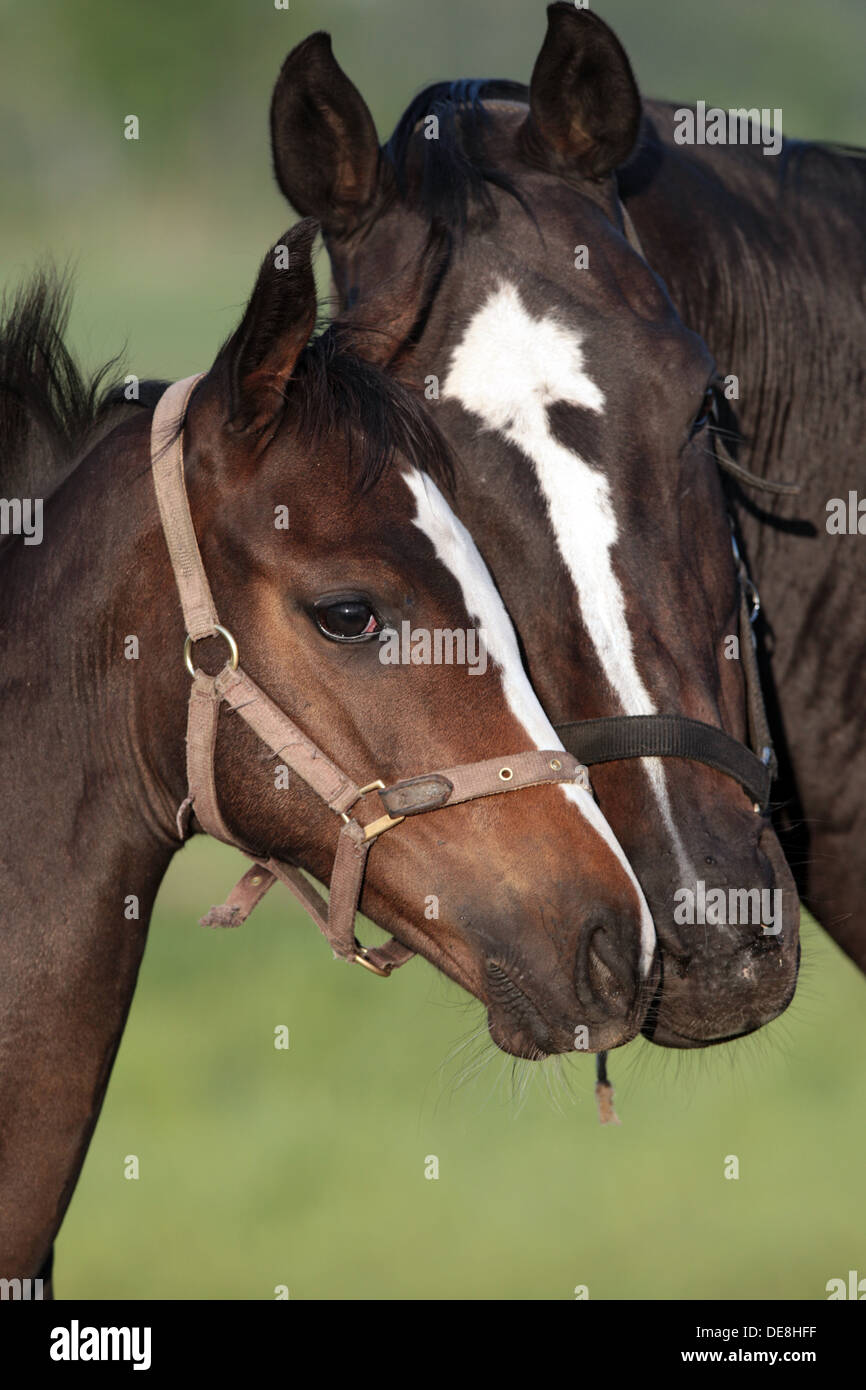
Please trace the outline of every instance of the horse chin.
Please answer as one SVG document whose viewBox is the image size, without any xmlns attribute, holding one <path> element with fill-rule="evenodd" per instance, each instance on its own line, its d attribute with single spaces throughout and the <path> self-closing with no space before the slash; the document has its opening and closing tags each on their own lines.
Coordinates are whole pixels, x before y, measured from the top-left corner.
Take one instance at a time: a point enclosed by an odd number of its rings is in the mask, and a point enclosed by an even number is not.
<svg viewBox="0 0 866 1390">
<path fill-rule="evenodd" d="M 751 961 L 747 952 L 743 953 L 738 965 L 740 979 L 731 988 L 731 976 L 718 975 L 716 990 L 710 980 L 701 982 L 705 985 L 698 998 L 688 987 L 688 978 L 672 987 L 663 987 L 657 1002 L 650 1010 L 641 1030 L 644 1037 L 658 1046 L 681 1049 L 702 1048 L 730 1042 L 755 1032 L 780 1016 L 792 1002 L 795 993 L 799 967 L 800 949 L 797 942 L 790 965 L 786 959 L 787 949 L 782 948 L 764 964 L 760 959 Z M 772 974 L 773 988 L 769 988 L 768 969 Z"/>
<path fill-rule="evenodd" d="M 554 1050 L 551 1037 L 546 1027 L 535 1029 L 524 1027 L 516 1027 L 505 1020 L 488 1012 L 488 1027 L 491 1039 L 501 1051 L 516 1058 L 534 1061 L 544 1060 Z"/>
<path fill-rule="evenodd" d="M 757 841 L 772 890 L 781 892 L 781 922 L 773 917 L 751 924 L 731 916 L 726 920 L 670 930 L 657 921 L 661 975 L 659 988 L 641 1028 L 643 1036 L 658 1046 L 680 1049 L 701 1048 L 723 1044 L 755 1032 L 780 1016 L 791 1003 L 796 989 L 799 967 L 799 902 L 794 881 L 777 838 L 768 825 Z"/>
<path fill-rule="evenodd" d="M 515 1057 L 532 1061 L 540 1061 L 552 1055 L 563 1055 L 576 1051 L 593 1053 L 612 1050 L 633 1040 L 639 1033 L 639 1019 L 610 1022 L 591 1028 L 587 1046 L 580 1046 L 576 1040 L 576 1030 L 566 1026 L 552 1027 L 536 1012 L 522 1014 L 519 1019 L 500 1010 L 488 1008 L 488 1028 L 491 1039 L 502 1052 Z"/>
<path fill-rule="evenodd" d="M 783 1013 L 793 999 L 795 990 L 792 988 L 787 998 L 770 1017 L 763 1017 L 754 1022 L 747 1022 L 737 1031 L 725 1034 L 715 1035 L 692 1036 L 688 1033 L 680 1033 L 661 1022 L 654 1026 L 646 1024 L 642 1031 L 645 1037 L 658 1046 L 682 1050 L 706 1048 L 732 1042 L 751 1035 Z M 693 1027 L 697 1030 L 706 1025 L 703 1021 L 695 1019 Z"/>
<path fill-rule="evenodd" d="M 718 995 L 714 1000 L 711 988 L 705 995 L 703 1009 L 687 989 L 680 991 L 676 987 L 666 993 L 663 986 L 641 1029 L 642 1035 L 657 1046 L 678 1049 L 704 1048 L 731 1042 L 754 1033 L 780 1016 L 789 1006 L 795 995 L 800 963 L 800 944 L 797 938 L 790 966 L 785 958 L 791 948 L 780 948 L 775 959 L 775 972 L 780 990 L 767 991 L 759 973 L 757 987 L 749 989 L 741 1001 L 728 998 L 720 980 Z M 743 979 L 753 969 L 745 954 L 740 972 Z"/>
</svg>

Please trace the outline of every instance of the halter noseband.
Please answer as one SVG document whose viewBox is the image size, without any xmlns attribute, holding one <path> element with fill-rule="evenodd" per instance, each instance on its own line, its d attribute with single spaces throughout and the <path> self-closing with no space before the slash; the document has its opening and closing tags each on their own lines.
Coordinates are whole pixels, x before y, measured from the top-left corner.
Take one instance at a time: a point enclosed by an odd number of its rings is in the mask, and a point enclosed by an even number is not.
<svg viewBox="0 0 866 1390">
<path fill-rule="evenodd" d="M 183 425 L 190 396 L 203 373 L 173 383 L 157 402 L 151 432 L 152 473 L 161 520 L 187 628 L 183 659 L 193 679 L 189 702 L 186 752 L 188 793 L 177 813 L 178 833 L 185 839 L 192 814 L 204 832 L 242 851 L 253 863 L 221 907 L 211 908 L 201 925 L 239 927 L 277 879 L 289 888 L 322 931 L 337 956 L 360 964 L 385 977 L 415 953 L 396 939 L 369 950 L 358 943 L 354 931 L 368 854 L 375 840 L 410 816 L 539 784 L 577 783 L 589 791 L 588 769 L 564 749 L 533 750 L 438 771 L 385 786 L 379 779 L 360 786 L 321 751 L 240 667 L 236 640 L 219 622 L 196 539 L 184 481 Z M 268 855 L 257 855 L 232 834 L 221 815 L 215 784 L 214 757 L 222 702 L 238 713 L 280 760 L 296 773 L 342 821 L 331 876 L 329 902 L 302 874 L 299 867 Z M 195 667 L 192 648 L 200 639 L 220 635 L 229 644 L 229 661 L 215 677 Z M 386 814 L 363 824 L 353 813 L 357 803 L 376 792 Z"/>
<path fill-rule="evenodd" d="M 640 757 L 676 757 L 697 761 L 720 771 L 740 784 L 752 799 L 756 812 L 765 813 L 777 767 L 762 691 L 753 624 L 760 609 L 760 600 L 737 545 L 732 522 L 732 543 L 739 586 L 739 652 L 743 665 L 746 691 L 750 748 L 720 728 L 677 714 L 615 716 L 564 723 L 554 727 L 568 750 L 587 766 Z M 718 433 L 713 431 L 718 465 L 742 481 L 755 483 L 772 491 L 790 495 L 800 489 L 789 484 L 768 484 L 752 475 L 731 457 Z M 646 260 L 634 223 L 624 204 L 618 199 L 626 239 L 641 258 Z"/>
</svg>

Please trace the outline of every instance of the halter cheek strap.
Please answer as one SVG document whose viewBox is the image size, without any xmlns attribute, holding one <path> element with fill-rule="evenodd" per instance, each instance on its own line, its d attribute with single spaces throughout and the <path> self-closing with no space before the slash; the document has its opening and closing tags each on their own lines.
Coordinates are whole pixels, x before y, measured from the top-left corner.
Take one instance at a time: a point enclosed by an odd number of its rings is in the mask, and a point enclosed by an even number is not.
<svg viewBox="0 0 866 1390">
<path fill-rule="evenodd" d="M 385 977 L 415 953 L 395 939 L 370 950 L 359 944 L 353 931 L 370 848 L 383 833 L 418 814 L 535 785 L 574 782 L 589 790 L 587 768 L 564 749 L 523 751 L 508 757 L 461 765 L 401 781 L 388 788 L 380 778 L 361 787 L 304 734 L 240 666 L 238 647 L 231 633 L 220 624 L 200 554 L 185 487 L 183 455 L 183 424 L 191 393 L 202 374 L 173 383 L 158 402 L 153 419 L 151 441 L 152 475 L 163 529 L 187 627 L 184 658 L 192 678 L 187 725 L 187 795 L 177 813 L 180 839 L 188 834 L 192 815 L 204 832 L 240 850 L 254 861 L 222 906 L 212 908 L 201 924 L 223 928 L 239 926 L 276 881 L 284 882 L 316 923 L 337 955 Z M 331 876 L 329 901 L 306 879 L 297 865 L 253 851 L 234 835 L 221 814 L 215 780 L 214 759 L 222 705 L 237 713 L 282 762 L 303 781 L 341 822 Z M 229 660 L 215 677 L 194 666 L 193 646 L 204 637 L 221 636 L 229 646 Z M 354 809 L 376 793 L 384 813 L 363 822 Z"/>
<path fill-rule="evenodd" d="M 755 812 L 766 813 L 777 766 L 761 685 L 754 623 L 760 609 L 759 598 L 732 533 L 732 542 L 739 588 L 739 653 L 744 672 L 750 748 L 720 728 L 679 714 L 658 714 L 634 716 L 611 716 L 556 725 L 556 731 L 567 748 L 587 766 L 641 757 L 675 757 L 700 762 L 737 781 L 751 798 Z M 779 494 L 790 495 L 800 491 L 796 485 L 766 482 L 755 477 L 733 459 L 717 428 L 712 428 L 718 466 L 740 480 Z M 625 236 L 637 254 L 646 260 L 637 231 L 625 204 L 618 200 Z"/>
</svg>

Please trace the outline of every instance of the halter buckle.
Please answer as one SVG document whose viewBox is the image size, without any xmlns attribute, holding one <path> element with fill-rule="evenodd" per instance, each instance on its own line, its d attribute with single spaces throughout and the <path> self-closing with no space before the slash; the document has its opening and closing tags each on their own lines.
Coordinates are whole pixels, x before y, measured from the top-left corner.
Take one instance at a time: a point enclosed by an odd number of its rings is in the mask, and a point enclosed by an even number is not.
<svg viewBox="0 0 866 1390">
<path fill-rule="evenodd" d="M 367 948 L 359 945 L 358 948 L 352 958 L 353 962 L 359 964 L 372 973 L 382 978 L 389 978 L 393 967 L 390 963 L 383 967 L 378 965 L 369 958 L 369 954 Z"/>
<path fill-rule="evenodd" d="M 392 817 L 386 813 L 386 815 L 372 822 L 366 826 L 362 827 L 364 831 L 364 839 L 367 844 L 390 828 L 399 824 L 406 818 L 404 816 Z"/>
<path fill-rule="evenodd" d="M 369 843 L 390 828 L 402 822 L 406 818 L 402 816 L 394 817 L 386 815 L 363 827 L 365 843 Z M 351 804 L 352 807 L 365 795 L 374 790 L 385 791 L 385 783 L 379 778 L 358 789 L 358 793 Z M 351 819 L 347 811 L 339 813 L 344 823 L 348 824 Z M 368 965 L 368 968 L 375 968 Z"/>
</svg>

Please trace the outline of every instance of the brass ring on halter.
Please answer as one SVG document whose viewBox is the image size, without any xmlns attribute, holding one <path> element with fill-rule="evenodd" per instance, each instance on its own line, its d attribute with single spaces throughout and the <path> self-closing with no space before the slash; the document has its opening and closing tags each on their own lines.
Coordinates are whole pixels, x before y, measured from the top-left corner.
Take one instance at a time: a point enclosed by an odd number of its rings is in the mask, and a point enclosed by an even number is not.
<svg viewBox="0 0 866 1390">
<path fill-rule="evenodd" d="M 382 968 L 368 958 L 367 948 L 359 946 L 352 958 L 354 962 L 363 966 L 372 973 L 383 978 L 390 978 L 392 967 L 391 963 Z"/>
<path fill-rule="evenodd" d="M 237 644 L 231 633 L 219 624 L 214 624 L 214 631 L 222 636 L 228 644 L 230 653 L 229 664 L 232 670 L 237 670 L 239 662 L 239 652 Z M 184 662 L 191 677 L 195 678 L 196 673 L 191 656 L 194 639 L 187 634 L 183 650 Z"/>
</svg>

